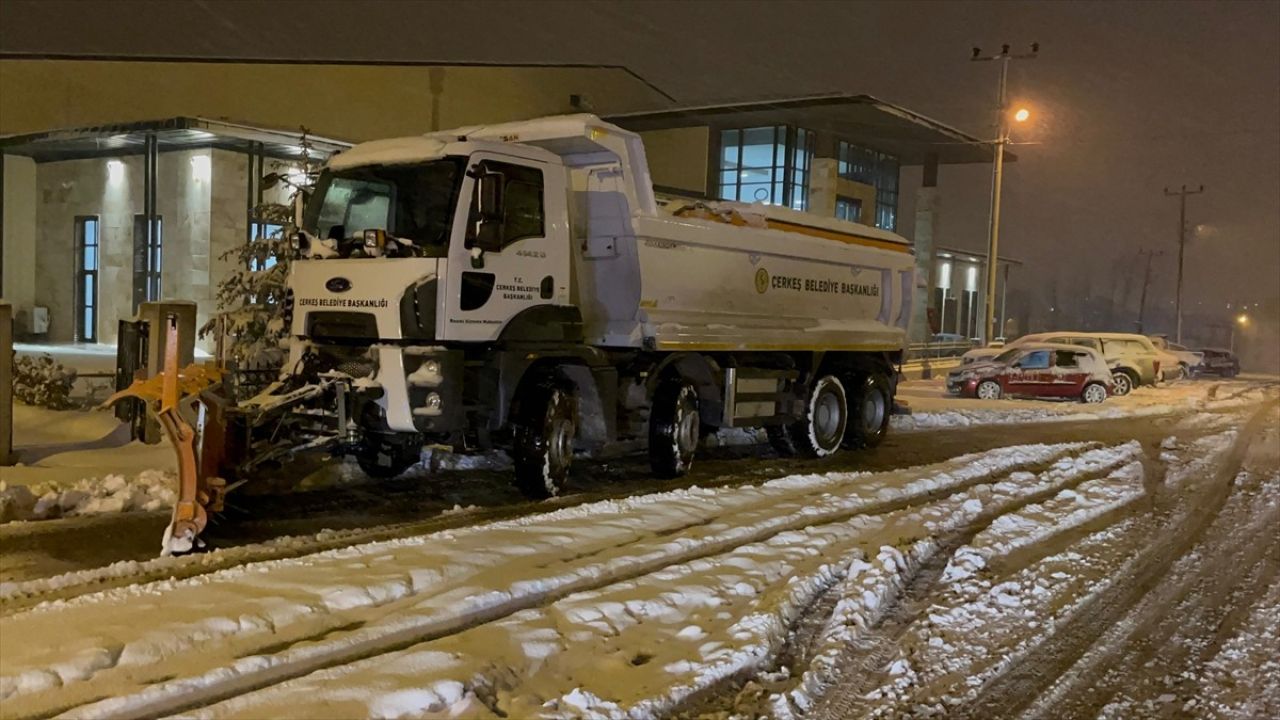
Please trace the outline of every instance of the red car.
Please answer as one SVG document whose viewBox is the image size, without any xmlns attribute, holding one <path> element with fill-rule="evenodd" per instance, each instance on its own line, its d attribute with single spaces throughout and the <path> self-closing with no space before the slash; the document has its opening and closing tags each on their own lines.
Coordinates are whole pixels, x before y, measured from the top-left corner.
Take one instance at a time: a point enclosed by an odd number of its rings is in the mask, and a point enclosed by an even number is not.
<svg viewBox="0 0 1280 720">
<path fill-rule="evenodd" d="M 979 361 L 952 371 L 947 377 L 947 390 L 953 394 L 982 399 L 996 399 L 1009 395 L 1052 398 L 1074 398 L 1086 403 L 1102 403 L 1112 392 L 1112 376 L 1105 359 L 1096 349 L 1081 346 L 1044 343 L 1032 343 L 1009 349 L 991 360 Z"/>
</svg>

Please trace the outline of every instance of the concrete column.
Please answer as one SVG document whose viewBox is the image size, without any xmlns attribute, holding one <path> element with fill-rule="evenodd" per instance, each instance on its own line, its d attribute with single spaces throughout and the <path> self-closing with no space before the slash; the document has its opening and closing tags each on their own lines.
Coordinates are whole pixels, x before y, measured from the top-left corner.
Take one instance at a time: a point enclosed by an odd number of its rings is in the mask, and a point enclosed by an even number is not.
<svg viewBox="0 0 1280 720">
<path fill-rule="evenodd" d="M 13 338 L 13 322 L 12 305 L 4 301 L 0 301 L 0 466 L 13 464 L 15 458 L 12 451 L 13 443 L 13 396 L 12 389 L 13 375 L 12 360 Z"/>
<path fill-rule="evenodd" d="M 838 168 L 837 159 L 816 157 L 812 158 L 808 204 L 808 212 L 817 215 L 827 217 L 834 217 L 835 213 L 838 179 L 837 172 Z"/>
<path fill-rule="evenodd" d="M 927 318 L 927 310 L 932 300 L 937 280 L 934 273 L 934 243 L 937 227 L 939 203 L 938 190 L 935 186 L 924 186 L 917 191 L 913 244 L 915 250 L 916 284 L 910 338 L 912 342 L 925 342 L 930 336 Z M 952 277 L 952 288 L 956 285 L 956 270 L 953 264 Z M 938 308 L 940 314 L 946 308 Z"/>
</svg>

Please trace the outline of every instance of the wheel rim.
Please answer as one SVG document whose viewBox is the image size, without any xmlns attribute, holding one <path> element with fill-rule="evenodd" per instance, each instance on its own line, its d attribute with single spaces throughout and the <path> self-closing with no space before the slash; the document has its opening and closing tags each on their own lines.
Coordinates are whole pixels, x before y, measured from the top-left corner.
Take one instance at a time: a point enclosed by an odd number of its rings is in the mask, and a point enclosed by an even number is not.
<svg viewBox="0 0 1280 720">
<path fill-rule="evenodd" d="M 1087 403 L 1095 404 L 1103 402 L 1105 398 L 1105 391 L 1100 385 L 1091 385 L 1086 390 L 1085 398 Z"/>
<path fill-rule="evenodd" d="M 1131 389 L 1131 382 L 1127 374 L 1123 373 L 1118 373 L 1113 376 L 1113 381 L 1115 385 L 1115 393 L 1118 395 L 1127 395 Z"/>
<path fill-rule="evenodd" d="M 861 410 L 863 428 L 872 433 L 877 433 L 883 423 L 886 412 L 886 402 L 884 396 L 878 389 L 872 388 L 865 394 Z"/>
<path fill-rule="evenodd" d="M 551 405 L 552 411 L 556 415 L 548 425 L 548 438 L 547 461 L 548 469 L 553 476 L 560 476 L 568 467 L 572 458 L 574 438 L 576 428 L 573 419 L 561 416 L 564 400 L 563 395 L 558 390 L 554 395 Z"/>
<path fill-rule="evenodd" d="M 821 446 L 829 447 L 840 440 L 840 430 L 844 423 L 840 399 L 825 385 L 815 400 L 813 412 L 813 423 L 815 435 Z"/>
<path fill-rule="evenodd" d="M 676 440 L 678 449 L 683 456 L 696 450 L 700 428 L 700 415 L 695 408 L 689 407 L 688 400 L 684 399 L 681 404 L 679 417 L 676 424 Z"/>
<path fill-rule="evenodd" d="M 997 398 L 999 389 L 997 384 L 993 382 L 988 381 L 980 384 L 978 388 L 978 395 L 980 399 L 988 400 Z"/>
</svg>

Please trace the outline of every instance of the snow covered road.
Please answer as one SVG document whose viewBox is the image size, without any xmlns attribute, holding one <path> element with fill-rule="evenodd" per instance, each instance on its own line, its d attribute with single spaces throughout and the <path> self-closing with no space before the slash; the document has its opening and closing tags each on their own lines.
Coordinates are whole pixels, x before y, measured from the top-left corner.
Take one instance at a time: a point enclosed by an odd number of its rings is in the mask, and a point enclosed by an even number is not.
<svg viewBox="0 0 1280 720">
<path fill-rule="evenodd" d="M 684 488 L 242 565 L 85 594 L 0 616 L 0 717 L 143 717 L 176 713 L 201 717 L 642 717 L 680 715 L 801 717 L 1014 716 L 1148 716 L 1176 701 L 1227 718 L 1233 709 L 1274 710 L 1278 687 L 1261 682 L 1243 691 L 1239 675 L 1257 672 L 1247 658 L 1278 656 L 1266 598 L 1274 596 L 1276 553 L 1265 543 L 1239 541 L 1274 531 L 1280 500 L 1280 420 L 1273 401 L 1179 417 L 1154 441 L 1067 442 L 994 448 L 904 470 L 793 475 L 753 484 Z M 1132 657 L 1162 657 L 1161 677 L 1196 677 L 1171 695 L 1160 676 L 1131 670 Z M 1161 629 L 1148 649 L 1134 643 L 1147 627 Z M 1200 619 L 1184 628 L 1175 621 L 1184 609 Z M 1195 648 L 1176 656 L 1154 652 L 1163 646 Z M 1202 600 L 1188 599 L 1194 587 L 1215 591 Z"/>
</svg>

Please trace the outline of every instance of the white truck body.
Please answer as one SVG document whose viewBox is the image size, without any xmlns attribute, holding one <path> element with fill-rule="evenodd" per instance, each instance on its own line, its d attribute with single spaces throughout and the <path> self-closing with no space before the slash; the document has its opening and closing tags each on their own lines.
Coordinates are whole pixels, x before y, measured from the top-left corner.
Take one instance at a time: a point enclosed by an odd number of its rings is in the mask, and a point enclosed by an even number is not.
<svg viewBox="0 0 1280 720">
<path fill-rule="evenodd" d="M 656 377 L 664 372 L 698 385 L 704 427 L 803 416 L 802 390 L 818 378 L 819 368 L 836 363 L 849 381 L 874 375 L 876 384 L 886 377 L 906 346 L 914 263 L 909 243 L 891 232 L 780 208 L 655 197 L 640 138 L 589 115 L 573 115 L 365 143 L 332 158 L 322 179 L 312 232 L 333 237 L 310 236 L 290 269 L 292 369 L 330 344 L 346 359 L 361 341 L 376 369 L 364 379 L 336 359 L 323 367 L 343 367 L 363 390 L 376 386 L 385 433 L 469 433 L 449 403 L 461 403 L 490 430 L 502 433 L 521 398 L 517 386 L 533 365 L 561 356 L 562 366 L 538 371 L 572 378 L 573 393 L 608 419 L 581 423 L 586 435 L 623 436 L 629 407 L 647 413 Z M 429 401 L 444 408 L 434 420 L 414 390 L 414 375 L 434 353 L 458 367 L 478 366 L 484 392 L 469 386 Z M 427 200 L 431 208 L 407 204 L 423 167 L 449 180 Z M 434 244 L 397 239 L 392 231 L 407 227 L 410 214 L 421 227 L 443 228 Z M 498 243 L 481 239 L 490 230 L 510 236 L 518 226 L 520 236 Z M 737 418 L 734 407 L 768 408 L 769 414 Z M 368 252 L 341 250 L 365 233 Z M 528 205 L 536 185 L 538 206 Z M 455 199 L 436 208 L 450 191 Z"/>
</svg>

